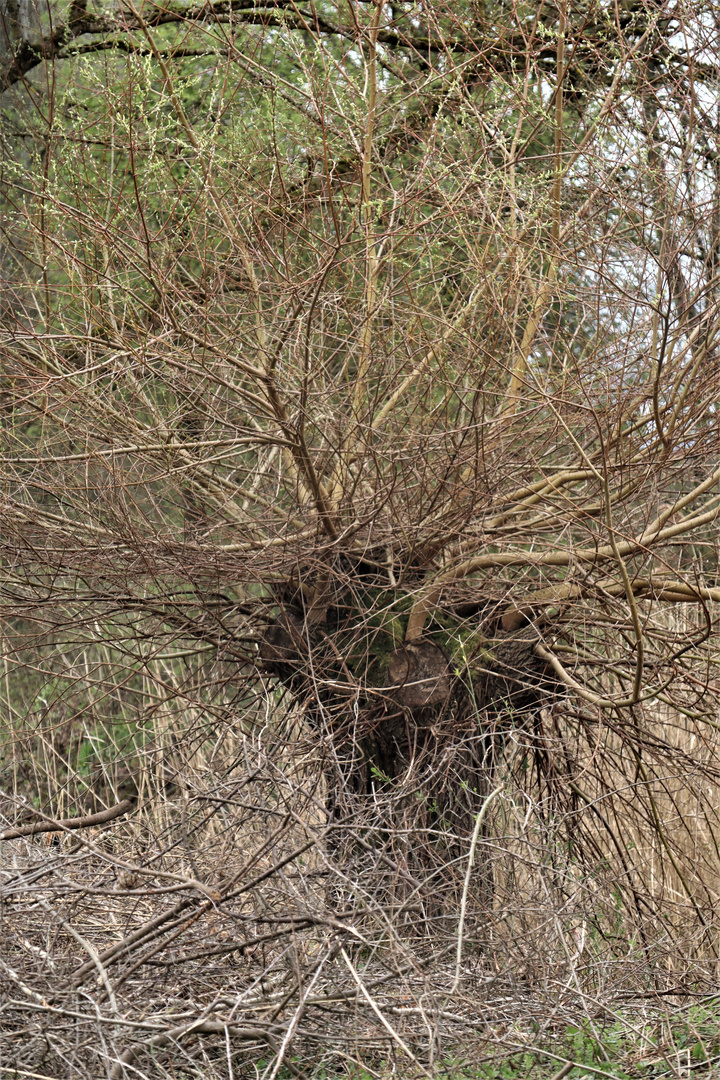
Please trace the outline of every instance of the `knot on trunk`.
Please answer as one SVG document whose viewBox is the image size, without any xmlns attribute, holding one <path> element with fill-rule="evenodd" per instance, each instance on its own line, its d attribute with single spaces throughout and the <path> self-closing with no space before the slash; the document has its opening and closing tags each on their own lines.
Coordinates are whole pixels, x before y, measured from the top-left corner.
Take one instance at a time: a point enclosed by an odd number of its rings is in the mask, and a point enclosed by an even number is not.
<svg viewBox="0 0 720 1080">
<path fill-rule="evenodd" d="M 431 642 L 422 640 L 407 643 L 393 653 L 389 659 L 388 674 L 392 684 L 391 691 L 393 698 L 402 706 L 412 709 L 442 704 L 449 698 L 451 689 L 449 665 L 446 656 L 440 648 Z"/>
</svg>

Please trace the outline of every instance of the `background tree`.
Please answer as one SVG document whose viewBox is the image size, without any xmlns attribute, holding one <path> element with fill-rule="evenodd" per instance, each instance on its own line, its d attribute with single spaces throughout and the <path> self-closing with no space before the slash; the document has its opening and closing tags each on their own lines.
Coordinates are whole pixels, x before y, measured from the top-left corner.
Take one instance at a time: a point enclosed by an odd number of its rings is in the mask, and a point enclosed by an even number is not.
<svg viewBox="0 0 720 1080">
<path fill-rule="evenodd" d="M 43 901 L 84 956 L 63 958 L 58 1007 L 77 1013 L 77 989 L 100 972 L 99 1001 L 114 1013 L 145 1002 L 151 964 L 197 964 L 213 919 L 230 938 L 213 957 L 274 943 L 246 969 L 231 1019 L 207 1020 L 228 971 L 219 966 L 179 1027 L 157 1010 L 142 1047 L 113 1035 L 111 1076 L 195 1031 L 208 1035 L 187 1067 L 208 1071 L 221 1029 L 241 1071 L 274 1051 L 266 1072 L 347 1052 L 322 1013 L 331 1001 L 362 1002 L 355 1033 L 382 1057 L 378 1034 L 427 1073 L 442 1060 L 447 995 L 462 995 L 473 964 L 509 980 L 603 996 L 607 958 L 623 956 L 633 987 L 666 988 L 668 969 L 686 966 L 697 988 L 715 979 L 716 791 L 714 641 L 717 553 L 718 129 L 717 17 L 689 4 L 310 4 L 137 5 L 4 8 L 2 604 L 6 650 L 8 809 L 30 794 L 15 830 L 135 806 L 133 821 L 59 862 Z M 80 905 L 96 894 L 156 898 L 123 942 L 74 930 L 59 900 L 70 879 Z M 373 997 L 374 987 L 412 996 L 431 1033 L 391 1021 Z M 23 981 L 17 962 L 9 975 L 45 1001 L 50 968 Z M 35 1037 L 20 1043 L 22 1068 L 43 1064 Z M 597 951 L 581 989 L 576 969 L 591 935 Z M 83 1062 L 64 1042 L 51 1061 Z"/>
</svg>

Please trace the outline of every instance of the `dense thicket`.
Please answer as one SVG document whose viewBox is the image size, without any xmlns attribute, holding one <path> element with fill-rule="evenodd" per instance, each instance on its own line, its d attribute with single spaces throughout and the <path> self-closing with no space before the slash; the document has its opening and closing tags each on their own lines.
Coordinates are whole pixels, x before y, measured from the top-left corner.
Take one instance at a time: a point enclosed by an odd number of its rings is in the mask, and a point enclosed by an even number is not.
<svg viewBox="0 0 720 1080">
<path fill-rule="evenodd" d="M 322 1011 L 349 1001 L 356 1058 L 372 1063 L 396 1051 L 426 1073 L 467 1043 L 461 1002 L 476 975 L 526 993 L 605 994 L 617 969 L 635 994 L 715 979 L 717 846 L 716 655 L 720 265 L 718 14 L 694 3 L 308 3 L 4 3 L 0 27 L 3 139 L 0 605 L 5 663 L 4 809 L 19 830 L 123 806 L 106 832 L 51 853 L 30 837 L 13 840 L 8 897 L 45 874 L 39 897 L 64 947 L 43 945 L 30 975 L 19 957 L 8 962 L 13 992 L 85 1016 L 84 978 L 98 978 L 97 1008 L 135 1016 L 154 970 L 203 972 L 207 934 L 224 934 L 179 1026 L 158 1006 L 141 1048 L 116 1025 L 102 1046 L 19 1036 L 18 1067 L 54 1072 L 103 1058 L 115 1077 L 167 1061 L 167 1046 L 185 1047 L 187 1076 L 209 1068 L 222 1030 L 240 1075 L 263 1058 L 267 1075 L 348 1053 Z M 124 923 L 122 942 L 83 921 L 98 894 Z M 12 941 L 29 940 L 11 901 Z M 191 1025 L 208 1036 L 187 1050 Z"/>
</svg>

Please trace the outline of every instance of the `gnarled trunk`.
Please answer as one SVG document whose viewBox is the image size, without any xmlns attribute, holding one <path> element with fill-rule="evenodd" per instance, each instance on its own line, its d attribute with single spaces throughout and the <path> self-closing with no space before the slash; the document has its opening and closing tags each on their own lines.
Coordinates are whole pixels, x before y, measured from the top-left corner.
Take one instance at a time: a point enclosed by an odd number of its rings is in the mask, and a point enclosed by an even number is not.
<svg viewBox="0 0 720 1080">
<path fill-rule="evenodd" d="M 407 596 L 369 590 L 365 609 L 348 601 L 363 594 L 355 587 L 334 598 L 318 619 L 308 603 L 286 602 L 264 632 L 260 651 L 266 670 L 286 686 L 302 709 L 317 741 L 325 781 L 328 822 L 334 825 L 328 850 L 353 881 L 387 879 L 381 891 L 394 905 L 414 894 L 436 918 L 457 909 L 464 862 L 476 816 L 498 775 L 507 729 L 527 725 L 528 717 L 550 699 L 557 688 L 544 662 L 534 653 L 539 631 L 531 622 L 509 632 L 479 613 L 471 623 L 446 611 L 429 621 L 422 639 L 403 641 L 409 605 Z M 479 859 L 474 897 L 485 905 L 491 902 L 491 870 Z"/>
</svg>

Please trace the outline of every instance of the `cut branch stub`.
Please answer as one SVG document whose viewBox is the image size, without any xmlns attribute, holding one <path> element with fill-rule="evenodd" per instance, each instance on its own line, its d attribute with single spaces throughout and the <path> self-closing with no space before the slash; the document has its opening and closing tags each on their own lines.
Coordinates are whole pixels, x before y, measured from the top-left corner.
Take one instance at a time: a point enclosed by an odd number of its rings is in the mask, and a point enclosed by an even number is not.
<svg viewBox="0 0 720 1080">
<path fill-rule="evenodd" d="M 392 695 L 399 704 L 409 709 L 441 704 L 450 697 L 450 673 L 447 658 L 438 646 L 428 641 L 416 641 L 407 643 L 391 655 L 388 670 L 388 674 L 392 684 Z"/>
</svg>

